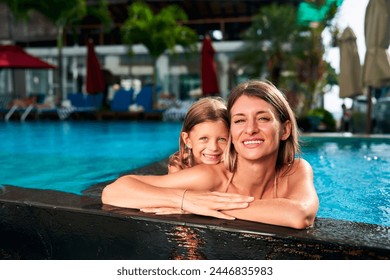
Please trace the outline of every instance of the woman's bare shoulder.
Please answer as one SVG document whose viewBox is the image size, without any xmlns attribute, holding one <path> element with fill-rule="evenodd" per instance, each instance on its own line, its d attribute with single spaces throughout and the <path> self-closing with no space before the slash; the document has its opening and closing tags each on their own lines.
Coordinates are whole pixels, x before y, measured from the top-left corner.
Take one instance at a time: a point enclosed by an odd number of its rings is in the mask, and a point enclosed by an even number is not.
<svg viewBox="0 0 390 280">
<path fill-rule="evenodd" d="M 307 172 L 311 173 L 312 172 L 312 168 L 309 162 L 302 158 L 298 158 L 294 160 L 294 162 L 292 166 L 286 164 L 286 165 L 282 167 L 280 174 L 287 176 L 287 177 L 292 176 L 296 176 L 300 174 L 302 174 L 302 172 L 306 173 Z"/>
</svg>

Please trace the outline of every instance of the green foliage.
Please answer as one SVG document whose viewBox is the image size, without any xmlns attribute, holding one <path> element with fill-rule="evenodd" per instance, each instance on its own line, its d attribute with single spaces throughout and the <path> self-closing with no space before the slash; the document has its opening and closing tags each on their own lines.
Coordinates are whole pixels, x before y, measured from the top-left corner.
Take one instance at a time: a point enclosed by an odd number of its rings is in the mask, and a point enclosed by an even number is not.
<svg viewBox="0 0 390 280">
<path fill-rule="evenodd" d="M 42 14 L 56 26 L 57 30 L 58 65 L 58 73 L 57 71 L 59 85 L 58 89 L 59 91 L 58 95 L 62 96 L 62 58 L 63 34 L 65 27 L 75 30 L 80 24 L 82 20 L 88 13 L 100 19 L 103 24 L 107 27 L 111 21 L 111 17 L 108 8 L 107 0 L 99 0 L 97 4 L 92 4 L 87 7 L 86 0 L 5 0 L 0 0 L 1 1 L 7 4 L 16 19 L 28 20 L 32 11 L 38 12 Z"/>
<path fill-rule="evenodd" d="M 87 6 L 87 15 L 90 16 L 94 17 L 100 21 L 103 25 L 105 27 L 106 31 L 110 30 L 113 26 L 113 20 L 110 12 L 108 6 L 108 1 L 106 0 L 100 0 L 96 2 L 98 3 L 91 4 Z"/>
<path fill-rule="evenodd" d="M 238 67 L 244 70 L 244 74 L 250 78 L 264 78 L 270 81 L 280 88 L 293 88 L 298 95 L 302 106 L 297 106 L 297 115 L 302 116 L 306 115 L 320 95 L 324 94 L 326 87 L 337 83 L 337 76 L 333 68 L 324 59 L 325 47 L 322 40 L 322 33 L 325 27 L 329 26 L 337 11 L 337 6 L 331 0 L 332 4 L 322 11 L 321 21 L 303 25 L 297 18 L 299 16 L 296 7 L 289 5 L 264 5 L 254 18 L 252 24 L 243 35 L 244 46 L 235 58 Z M 326 3 L 318 0 L 314 5 L 320 7 Z"/>
<path fill-rule="evenodd" d="M 153 12 L 148 5 L 142 2 L 135 2 L 128 7 L 128 17 L 121 29 L 123 42 L 129 46 L 130 54 L 132 45 L 137 44 L 143 44 L 147 49 L 154 61 L 167 50 L 174 51 L 174 47 L 177 45 L 181 45 L 184 49 L 191 50 L 195 50 L 196 45 L 195 45 L 198 40 L 196 32 L 188 27 L 182 25 L 178 22 L 187 20 L 187 16 L 181 8 L 175 5 L 170 5 L 162 9 L 158 14 L 154 15 Z"/>
<path fill-rule="evenodd" d="M 132 3 L 128 8 L 128 17 L 121 28 L 122 40 L 129 48 L 129 54 L 132 55 L 132 46 L 135 44 L 141 44 L 145 46 L 153 60 L 153 100 L 156 100 L 156 62 L 159 56 L 166 51 L 174 52 L 174 48 L 178 45 L 183 47 L 185 51 L 196 51 L 196 44 L 198 40 L 197 33 L 189 27 L 181 25 L 179 22 L 187 20 L 187 15 L 181 8 L 175 5 L 170 5 L 162 9 L 159 13 L 155 15 L 148 5 L 140 1 Z"/>
<path fill-rule="evenodd" d="M 44 15 L 57 26 L 64 26 L 80 19 L 85 16 L 86 12 L 86 0 L 49 0 L 51 1 L 43 0 L 2 0 L 6 2 L 12 12 L 18 17 L 28 18 L 29 12 L 34 10 L 39 12 Z"/>
<path fill-rule="evenodd" d="M 235 61 L 242 67 L 244 67 L 246 74 L 252 77 L 260 77 L 264 72 L 267 76 L 266 78 L 278 86 L 282 71 L 287 70 L 292 63 L 291 54 L 294 51 L 293 46 L 299 37 L 304 28 L 298 25 L 296 19 L 296 12 L 294 7 L 290 5 L 281 5 L 273 4 L 268 6 L 264 6 L 254 18 L 251 25 L 242 36 L 245 43 L 244 47 L 240 53 L 235 57 Z"/>
<path fill-rule="evenodd" d="M 308 112 L 307 117 L 314 117 L 318 119 L 319 119 L 320 123 L 321 123 L 326 126 L 322 130 L 330 132 L 336 131 L 336 122 L 332 114 L 328 111 L 322 108 L 315 108 L 317 109 L 313 109 Z"/>
</svg>

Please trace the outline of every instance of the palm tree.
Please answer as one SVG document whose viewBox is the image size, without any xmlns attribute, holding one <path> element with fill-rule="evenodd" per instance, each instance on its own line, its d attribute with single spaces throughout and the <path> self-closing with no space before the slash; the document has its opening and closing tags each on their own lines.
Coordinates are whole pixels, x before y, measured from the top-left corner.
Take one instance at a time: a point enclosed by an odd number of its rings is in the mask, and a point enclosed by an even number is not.
<svg viewBox="0 0 390 280">
<path fill-rule="evenodd" d="M 303 105 L 299 114 L 304 115 L 311 109 L 318 93 L 322 93 L 328 77 L 334 71 L 327 62 L 323 60 L 324 50 L 321 34 L 325 27 L 329 25 L 337 10 L 336 5 L 333 5 L 323 19 L 314 26 L 302 24 L 297 17 L 297 10 L 294 6 L 273 4 L 268 6 L 264 6 L 254 18 L 251 26 L 243 35 L 244 43 L 244 47 L 235 58 L 236 62 L 244 69 L 246 74 L 252 78 L 263 77 L 281 88 L 294 88 L 295 97 L 297 99 L 302 100 Z"/>
<path fill-rule="evenodd" d="M 6 3 L 14 15 L 18 18 L 27 20 L 31 11 L 37 11 L 43 15 L 54 24 L 57 29 L 58 66 L 58 77 L 57 77 L 59 85 L 58 95 L 60 99 L 63 98 L 62 86 L 62 55 L 64 32 L 65 27 L 69 27 L 75 30 L 75 27 L 79 26 L 82 20 L 88 13 L 97 17 L 106 25 L 110 23 L 111 16 L 108 11 L 107 0 L 100 0 L 97 4 L 91 5 L 87 7 L 86 0 L 49 0 L 51 1 L 43 0 L 0 0 Z"/>
<path fill-rule="evenodd" d="M 297 40 L 303 28 L 297 24 L 296 17 L 296 12 L 294 7 L 289 5 L 282 5 L 272 4 L 272 5 L 262 7 L 259 12 L 253 19 L 252 24 L 243 35 L 243 39 L 245 43 L 244 47 L 235 58 L 236 62 L 244 68 L 247 75 L 253 78 L 260 77 L 263 73 L 267 74 L 265 78 L 269 80 L 277 86 L 279 86 L 281 77 L 283 71 L 287 71 L 291 65 L 293 55 L 292 52 L 292 47 Z"/>
<path fill-rule="evenodd" d="M 145 46 L 153 62 L 153 100 L 156 100 L 156 92 L 155 88 L 157 79 L 156 74 L 156 60 L 167 50 L 173 52 L 176 45 L 182 46 L 186 50 L 195 50 L 198 37 L 195 31 L 188 27 L 179 23 L 187 20 L 187 15 L 181 8 L 175 5 L 170 5 L 162 9 L 158 14 L 154 14 L 148 5 L 142 2 L 135 2 L 128 7 L 128 17 L 121 29 L 123 42 L 128 45 L 130 56 L 132 53 L 132 46 L 135 44 L 141 44 Z"/>
</svg>

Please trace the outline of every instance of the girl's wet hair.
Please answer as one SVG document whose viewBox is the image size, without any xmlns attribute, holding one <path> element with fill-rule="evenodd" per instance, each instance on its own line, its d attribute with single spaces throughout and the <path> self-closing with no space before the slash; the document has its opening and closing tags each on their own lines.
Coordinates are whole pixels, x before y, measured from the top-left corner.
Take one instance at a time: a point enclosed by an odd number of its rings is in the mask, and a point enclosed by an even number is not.
<svg viewBox="0 0 390 280">
<path fill-rule="evenodd" d="M 209 97 L 205 97 L 200 99 L 191 106 L 188 111 L 183 121 L 182 129 L 180 134 L 183 132 L 189 133 L 195 125 L 206 122 L 210 122 L 223 121 L 228 129 L 229 125 L 228 116 L 225 100 L 220 97 L 211 96 Z M 187 148 L 181 136 L 180 135 L 179 144 L 179 151 L 174 154 L 170 156 L 168 163 L 170 166 L 174 166 L 182 169 L 191 167 L 195 165 L 194 159 L 191 150 Z"/>
</svg>

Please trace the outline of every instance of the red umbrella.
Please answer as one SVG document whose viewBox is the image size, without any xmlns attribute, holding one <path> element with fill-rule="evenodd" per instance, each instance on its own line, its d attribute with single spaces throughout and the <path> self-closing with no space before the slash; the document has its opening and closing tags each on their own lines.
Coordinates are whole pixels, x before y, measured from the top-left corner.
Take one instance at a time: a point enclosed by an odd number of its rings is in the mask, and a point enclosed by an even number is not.
<svg viewBox="0 0 390 280">
<path fill-rule="evenodd" d="M 216 70 L 216 66 L 214 61 L 214 57 L 215 51 L 212 45 L 210 37 L 206 35 L 203 41 L 202 52 L 201 78 L 202 80 L 202 94 L 205 96 L 210 95 L 214 95 L 219 93 L 219 88 L 217 78 Z"/>
<path fill-rule="evenodd" d="M 95 52 L 94 45 L 92 40 L 88 40 L 87 46 L 88 50 L 87 59 L 87 63 L 86 86 L 86 91 L 89 93 L 94 94 L 104 92 L 105 88 L 104 78 L 103 77 L 103 73 L 99 62 L 97 56 Z"/>
<path fill-rule="evenodd" d="M 14 45 L 4 45 L 0 47 L 0 68 L 9 68 L 32 69 L 52 69 L 57 67 L 50 64 L 36 57 L 31 55 L 24 51 L 21 47 Z"/>
</svg>

